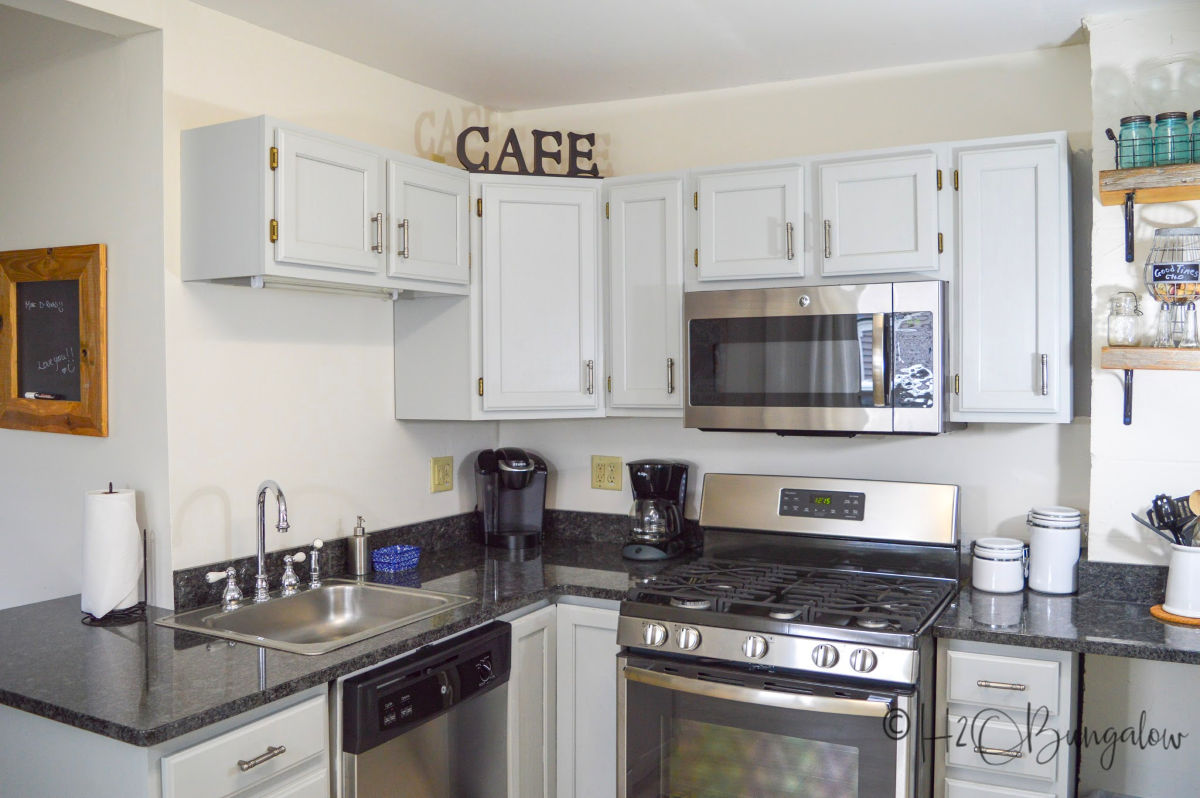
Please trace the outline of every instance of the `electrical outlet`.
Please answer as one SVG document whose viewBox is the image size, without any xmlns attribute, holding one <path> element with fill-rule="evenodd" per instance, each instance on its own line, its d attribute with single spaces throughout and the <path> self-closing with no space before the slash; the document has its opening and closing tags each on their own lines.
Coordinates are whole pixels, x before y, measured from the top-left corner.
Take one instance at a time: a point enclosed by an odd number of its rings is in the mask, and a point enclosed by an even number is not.
<svg viewBox="0 0 1200 798">
<path fill-rule="evenodd" d="M 431 457 L 430 488 L 431 493 L 449 491 L 453 489 L 453 456 Z"/>
<path fill-rule="evenodd" d="M 622 461 L 620 457 L 594 455 L 591 458 L 591 488 L 598 489 L 620 491 L 622 487 Z"/>
</svg>

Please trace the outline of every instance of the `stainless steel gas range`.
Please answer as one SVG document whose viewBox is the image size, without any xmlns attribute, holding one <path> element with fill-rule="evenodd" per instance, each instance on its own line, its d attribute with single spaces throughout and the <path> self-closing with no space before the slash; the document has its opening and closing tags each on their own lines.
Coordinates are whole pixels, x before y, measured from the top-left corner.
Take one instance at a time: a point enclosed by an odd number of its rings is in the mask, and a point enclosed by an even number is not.
<svg viewBox="0 0 1200 798">
<path fill-rule="evenodd" d="M 924 798 L 931 794 L 932 764 L 924 738 L 932 727 L 933 655 L 929 626 L 956 594 L 958 574 L 957 486 L 799 477 L 708 474 L 704 482 L 700 520 L 705 540 L 704 556 L 641 579 L 620 607 L 618 798 L 800 798 Z"/>
</svg>

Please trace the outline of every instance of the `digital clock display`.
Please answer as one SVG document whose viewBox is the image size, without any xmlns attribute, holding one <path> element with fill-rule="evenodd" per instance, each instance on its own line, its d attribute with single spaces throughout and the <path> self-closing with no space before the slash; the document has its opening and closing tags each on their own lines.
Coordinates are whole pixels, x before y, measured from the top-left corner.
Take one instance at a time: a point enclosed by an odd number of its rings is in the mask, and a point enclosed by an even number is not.
<svg viewBox="0 0 1200 798">
<path fill-rule="evenodd" d="M 832 496 L 815 496 L 815 494 L 812 498 L 812 503 L 816 505 L 832 505 Z"/>
<path fill-rule="evenodd" d="M 865 494 L 861 492 L 818 492 L 796 488 L 783 488 L 780 492 L 778 512 L 780 516 L 794 516 L 821 520 L 862 521 L 864 517 Z"/>
</svg>

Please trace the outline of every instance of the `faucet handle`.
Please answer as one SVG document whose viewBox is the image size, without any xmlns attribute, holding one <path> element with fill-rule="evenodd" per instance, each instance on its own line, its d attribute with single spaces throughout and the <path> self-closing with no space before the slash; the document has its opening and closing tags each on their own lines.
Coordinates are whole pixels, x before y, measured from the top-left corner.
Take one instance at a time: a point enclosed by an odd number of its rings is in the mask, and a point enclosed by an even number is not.
<svg viewBox="0 0 1200 798">
<path fill-rule="evenodd" d="M 243 595 L 237 581 L 236 568 L 230 567 L 223 572 L 217 571 L 206 573 L 205 580 L 211 584 L 224 580 L 226 584 L 222 596 L 222 611 L 228 611 L 239 608 Z"/>
<path fill-rule="evenodd" d="M 302 562 L 306 557 L 305 552 L 301 551 L 291 555 L 285 555 L 283 558 L 285 569 L 281 582 L 282 589 L 281 596 L 292 596 L 299 592 L 299 579 L 294 570 L 293 565 L 296 562 Z"/>
<path fill-rule="evenodd" d="M 321 587 L 320 574 L 320 567 L 319 556 L 324 544 L 322 539 L 318 538 L 313 541 L 310 557 L 310 580 L 309 589 L 315 589 Z"/>
<path fill-rule="evenodd" d="M 231 567 L 223 571 L 217 571 L 207 572 L 204 577 L 209 584 L 213 584 L 227 578 L 233 577 L 236 573 L 235 569 Z"/>
</svg>

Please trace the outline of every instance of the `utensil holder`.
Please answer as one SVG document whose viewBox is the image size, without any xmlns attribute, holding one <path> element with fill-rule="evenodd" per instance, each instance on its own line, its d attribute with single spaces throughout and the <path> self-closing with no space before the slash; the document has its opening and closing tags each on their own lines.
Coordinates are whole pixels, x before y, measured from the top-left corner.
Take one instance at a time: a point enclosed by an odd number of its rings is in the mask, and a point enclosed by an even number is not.
<svg viewBox="0 0 1200 798">
<path fill-rule="evenodd" d="M 1163 609 L 1174 615 L 1191 618 L 1200 618 L 1200 548 L 1173 544 L 1170 560 Z"/>
</svg>

